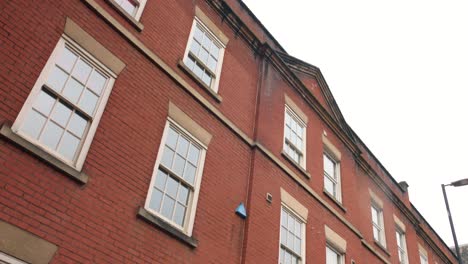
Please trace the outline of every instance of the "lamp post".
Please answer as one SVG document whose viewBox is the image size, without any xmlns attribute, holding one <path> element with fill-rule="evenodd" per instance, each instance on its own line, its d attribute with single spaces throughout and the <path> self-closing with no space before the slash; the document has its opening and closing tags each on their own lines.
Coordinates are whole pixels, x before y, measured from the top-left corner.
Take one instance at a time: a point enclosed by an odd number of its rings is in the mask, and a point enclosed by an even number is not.
<svg viewBox="0 0 468 264">
<path fill-rule="evenodd" d="M 463 264 L 461 258 L 460 251 L 456 235 L 452 218 L 446 193 L 445 188 L 447 186 L 452 186 L 456 187 L 468 185 L 468 178 L 456 181 L 449 184 L 443 184 L 441 185 L 444 197 L 446 207 L 448 216 L 454 241 L 457 256 L 459 264 Z"/>
</svg>

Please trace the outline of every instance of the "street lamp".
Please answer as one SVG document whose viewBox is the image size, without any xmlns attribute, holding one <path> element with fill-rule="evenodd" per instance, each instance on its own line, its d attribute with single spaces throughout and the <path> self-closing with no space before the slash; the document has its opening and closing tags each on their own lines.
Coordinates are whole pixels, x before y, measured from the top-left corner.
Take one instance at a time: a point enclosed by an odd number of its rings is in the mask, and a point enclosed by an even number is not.
<svg viewBox="0 0 468 264">
<path fill-rule="evenodd" d="M 468 178 L 456 181 L 449 184 L 443 184 L 441 185 L 444 197 L 446 207 L 448 215 L 452 233 L 455 245 L 456 252 L 459 264 L 463 264 L 462 261 L 459 248 L 457 239 L 451 214 L 445 189 L 446 186 L 452 186 L 456 187 L 468 185 Z"/>
</svg>

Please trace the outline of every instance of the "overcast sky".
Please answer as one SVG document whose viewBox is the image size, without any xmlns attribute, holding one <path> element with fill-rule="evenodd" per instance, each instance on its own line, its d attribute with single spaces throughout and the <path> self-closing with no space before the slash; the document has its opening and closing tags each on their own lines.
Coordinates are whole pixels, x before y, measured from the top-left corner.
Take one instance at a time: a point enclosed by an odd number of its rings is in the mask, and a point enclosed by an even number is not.
<svg viewBox="0 0 468 264">
<path fill-rule="evenodd" d="M 451 0 L 398 0 L 386 1 L 364 0 L 345 1 L 327 0 L 243 0 L 286 50 L 290 54 L 320 68 L 346 120 L 397 181 L 407 181 L 409 185 L 409 194 L 412 202 L 449 246 L 454 246 L 440 184 L 468 177 L 467 163 L 468 139 L 468 78 L 468 2 Z M 468 186 L 456 187 L 446 187 L 459 244 L 468 244 Z"/>
</svg>

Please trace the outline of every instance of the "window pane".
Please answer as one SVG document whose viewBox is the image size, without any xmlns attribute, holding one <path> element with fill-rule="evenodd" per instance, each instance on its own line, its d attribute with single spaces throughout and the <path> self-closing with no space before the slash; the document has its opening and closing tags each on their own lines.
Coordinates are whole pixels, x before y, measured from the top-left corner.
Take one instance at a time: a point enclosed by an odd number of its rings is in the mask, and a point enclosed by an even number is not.
<svg viewBox="0 0 468 264">
<path fill-rule="evenodd" d="M 211 56 L 210 56 L 207 63 L 208 68 L 213 72 L 216 72 L 217 61 Z"/>
<path fill-rule="evenodd" d="M 166 190 L 166 194 L 175 199 L 176 197 L 177 192 L 179 184 L 178 182 L 171 177 L 168 177 L 167 182 Z"/>
<path fill-rule="evenodd" d="M 378 212 L 377 209 L 372 206 L 371 209 L 372 215 L 372 219 L 373 223 L 378 224 L 379 224 L 378 216 Z"/>
<path fill-rule="evenodd" d="M 92 69 L 90 65 L 82 60 L 79 60 L 76 64 L 74 70 L 73 68 L 72 76 L 73 76 L 77 79 L 83 83 L 86 83 L 87 80 L 89 75 L 90 74 Z"/>
<path fill-rule="evenodd" d="M 63 134 L 63 129 L 58 126 L 52 122 L 48 122 L 43 133 L 42 132 L 41 141 L 42 143 L 55 150 L 62 134 Z"/>
<path fill-rule="evenodd" d="M 323 156 L 324 162 L 324 169 L 327 174 L 331 177 L 335 178 L 335 164 L 328 156 L 324 154 Z"/>
<path fill-rule="evenodd" d="M 281 239 L 281 244 L 286 245 L 287 241 L 287 231 L 285 227 L 281 227 L 281 235 L 280 233 Z"/>
<path fill-rule="evenodd" d="M 184 179 L 191 184 L 195 183 L 194 182 L 196 172 L 196 168 L 192 165 L 189 162 L 188 164 L 187 162 L 186 167 L 184 174 Z"/>
<path fill-rule="evenodd" d="M 181 185 L 179 188 L 178 198 L 177 200 L 184 205 L 187 205 L 188 201 L 188 199 L 189 189 Z"/>
<path fill-rule="evenodd" d="M 49 115 L 52 108 L 56 100 L 51 96 L 42 90 L 41 90 L 34 104 L 34 108 L 40 112 L 47 116 Z"/>
<path fill-rule="evenodd" d="M 71 109 L 63 104 L 59 101 L 55 106 L 54 110 L 52 112 L 51 119 L 53 120 L 61 126 L 64 127 L 67 125 L 69 119 L 72 112 L 72 109 Z"/>
<path fill-rule="evenodd" d="M 172 169 L 173 167 L 173 172 L 180 176 L 184 175 L 183 174 L 185 163 L 185 159 L 183 159 L 179 154 L 175 155 L 175 159 Z"/>
<path fill-rule="evenodd" d="M 60 144 L 59 153 L 69 160 L 73 159 L 80 142 L 80 140 L 71 134 L 67 132 L 66 132 L 63 137 L 62 141 Z"/>
<path fill-rule="evenodd" d="M 153 189 L 151 196 L 149 207 L 154 210 L 159 212 L 162 198 L 162 192 L 158 191 L 157 189 Z"/>
<path fill-rule="evenodd" d="M 66 85 L 62 93 L 63 95 L 73 103 L 77 103 L 78 100 L 84 88 L 85 87 L 73 78 L 71 78 Z"/>
<path fill-rule="evenodd" d="M 212 80 L 211 76 L 207 73 L 205 72 L 202 77 L 202 81 L 208 86 L 211 86 L 211 82 Z"/>
<path fill-rule="evenodd" d="M 135 10 L 136 12 L 137 7 L 134 3 L 128 0 L 124 0 L 121 5 L 122 8 L 129 14 L 133 16 L 135 15 Z"/>
<path fill-rule="evenodd" d="M 31 110 L 26 119 L 21 130 L 27 134 L 35 139 L 39 137 L 40 132 L 44 125 L 46 121 L 46 118 L 35 111 Z"/>
<path fill-rule="evenodd" d="M 373 234 L 374 238 L 376 241 L 380 241 L 379 235 L 379 231 L 374 225 L 373 227 Z"/>
<path fill-rule="evenodd" d="M 62 70 L 56 67 L 54 67 L 50 74 L 48 78 L 47 84 L 53 89 L 59 92 L 61 91 L 68 77 L 68 75 Z"/>
<path fill-rule="evenodd" d="M 159 169 L 156 177 L 155 184 L 155 185 L 158 189 L 163 190 L 165 190 L 165 187 L 167 178 L 167 174 L 163 172 L 160 170 Z"/>
<path fill-rule="evenodd" d="M 87 86 L 97 94 L 100 95 L 104 87 L 107 80 L 107 78 L 100 73 L 98 71 L 94 70 L 88 82 Z"/>
<path fill-rule="evenodd" d="M 65 71 L 70 72 L 77 58 L 78 57 L 67 48 L 65 48 L 58 61 L 57 62 L 58 65 L 62 67 Z"/>
<path fill-rule="evenodd" d="M 200 42 L 203 40 L 204 34 L 198 27 L 199 26 L 196 26 L 194 32 L 194 38 Z"/>
<path fill-rule="evenodd" d="M 301 241 L 298 237 L 294 237 L 294 251 L 299 254 L 301 253 Z"/>
<path fill-rule="evenodd" d="M 186 208 L 178 203 L 177 202 L 176 209 L 174 216 L 174 219 L 175 223 L 181 226 L 182 226 L 184 221 L 185 213 Z"/>
<path fill-rule="evenodd" d="M 203 70 L 199 64 L 195 64 L 195 66 L 193 70 L 194 74 L 200 78 L 201 78 L 202 74 L 203 74 Z"/>
<path fill-rule="evenodd" d="M 192 164 L 196 165 L 198 164 L 198 160 L 200 152 L 200 150 L 192 144 L 190 147 L 188 155 L 188 159 Z"/>
<path fill-rule="evenodd" d="M 171 128 L 169 128 L 168 135 L 166 141 L 166 145 L 170 147 L 175 150 L 178 136 L 178 133 Z"/>
<path fill-rule="evenodd" d="M 98 97 L 92 93 L 88 90 L 85 90 L 80 101 L 79 106 L 87 113 L 92 116 L 94 112 L 94 110 L 98 101 Z"/>
<path fill-rule="evenodd" d="M 164 148 L 163 156 L 161 160 L 161 162 L 165 167 L 170 168 L 171 168 L 172 163 L 174 155 L 174 151 L 173 151 L 166 146 Z"/>
<path fill-rule="evenodd" d="M 211 39 L 205 34 L 205 36 L 203 40 L 203 44 L 202 44 L 204 48 L 208 51 L 209 51 L 212 43 Z"/>
<path fill-rule="evenodd" d="M 214 43 L 211 47 L 211 49 L 210 54 L 217 60 L 219 56 L 219 51 L 220 51 L 219 47 L 217 47 Z"/>
<path fill-rule="evenodd" d="M 324 178 L 324 187 L 326 191 L 330 194 L 335 195 L 335 187 L 333 182 L 326 176 Z"/>
<path fill-rule="evenodd" d="M 186 157 L 188 148 L 189 146 L 189 142 L 183 137 L 179 137 L 179 140 L 177 149 L 177 153 L 179 153 L 182 157 Z"/>
<path fill-rule="evenodd" d="M 87 120 L 82 117 L 75 112 L 76 113 L 73 113 L 72 117 L 68 125 L 68 130 L 70 131 L 80 138 L 81 138 L 83 134 L 87 124 Z"/>
<path fill-rule="evenodd" d="M 293 234 L 294 233 L 288 232 L 287 237 L 287 244 L 288 248 L 293 249 L 294 249 L 294 238 L 295 238 Z"/>
<path fill-rule="evenodd" d="M 326 263 L 329 264 L 339 264 L 338 260 L 339 256 L 336 252 L 332 250 L 328 247 L 326 247 Z"/>
<path fill-rule="evenodd" d="M 171 198 L 165 195 L 163 203 L 162 212 L 161 210 L 162 215 L 170 219 L 172 219 L 172 215 L 175 204 L 175 201 Z"/>
<path fill-rule="evenodd" d="M 205 64 L 207 64 L 208 56 L 208 52 L 203 48 L 201 48 L 199 53 L 197 57 L 199 58 L 199 60 Z"/>
<path fill-rule="evenodd" d="M 195 56 L 198 56 L 198 53 L 201 47 L 200 44 L 196 41 L 192 41 L 191 45 L 190 50 Z"/>
</svg>

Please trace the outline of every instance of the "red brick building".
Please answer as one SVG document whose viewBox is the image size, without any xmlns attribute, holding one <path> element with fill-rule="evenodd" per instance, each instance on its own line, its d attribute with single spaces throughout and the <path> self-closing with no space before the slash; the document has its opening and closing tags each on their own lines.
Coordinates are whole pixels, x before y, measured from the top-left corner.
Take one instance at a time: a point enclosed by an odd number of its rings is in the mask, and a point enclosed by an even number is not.
<svg viewBox="0 0 468 264">
<path fill-rule="evenodd" d="M 238 0 L 173 1 L 151 0 L 129 0 L 0 1 L 0 263 L 342 263 L 370 264 L 375 263 L 457 263 L 454 255 L 409 201 L 407 184 L 396 182 L 345 121 L 319 69 L 287 54 L 244 4 Z"/>
</svg>

